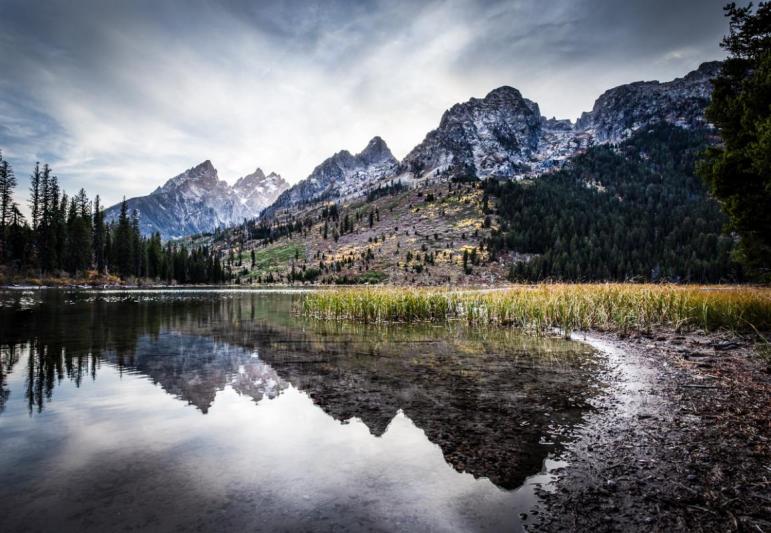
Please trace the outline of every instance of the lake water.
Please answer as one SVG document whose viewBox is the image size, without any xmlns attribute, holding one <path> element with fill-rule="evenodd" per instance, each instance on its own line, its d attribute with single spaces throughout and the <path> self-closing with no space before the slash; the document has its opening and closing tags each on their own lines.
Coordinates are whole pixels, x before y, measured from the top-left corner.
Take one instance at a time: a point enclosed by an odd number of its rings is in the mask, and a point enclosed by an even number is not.
<svg viewBox="0 0 771 533">
<path fill-rule="evenodd" d="M 471 330 L 458 326 L 407 325 L 380 327 L 301 319 L 291 311 L 303 294 L 248 291 L 41 291 L 0 292 L 0 531 L 101 531 L 124 530 L 181 531 L 308 531 L 518 531 L 521 517 L 535 502 L 534 486 L 550 482 L 552 461 L 589 408 L 588 402 L 603 386 L 592 377 L 604 360 L 584 344 L 558 339 L 538 339 L 503 330 Z"/>
</svg>

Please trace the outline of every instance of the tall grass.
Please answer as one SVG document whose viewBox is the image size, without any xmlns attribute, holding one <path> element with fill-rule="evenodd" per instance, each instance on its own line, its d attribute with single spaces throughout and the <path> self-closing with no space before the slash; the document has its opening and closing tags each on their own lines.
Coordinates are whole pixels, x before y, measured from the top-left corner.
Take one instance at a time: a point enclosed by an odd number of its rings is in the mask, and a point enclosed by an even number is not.
<svg viewBox="0 0 771 533">
<path fill-rule="evenodd" d="M 533 286 L 522 286 L 490 291 L 456 291 L 437 289 L 395 288 L 351 288 L 311 293 L 303 300 L 301 312 L 307 316 L 328 319 L 345 319 L 373 323 L 411 322 L 416 321 L 433 322 L 461 320 L 473 325 L 509 325 L 540 333 L 557 328 L 567 333 L 578 330 L 616 331 L 620 332 L 645 331 L 662 328 L 684 331 L 690 330 L 746 332 L 765 332 L 771 330 L 771 289 L 754 287 L 692 286 L 621 284 L 545 284 Z"/>
</svg>

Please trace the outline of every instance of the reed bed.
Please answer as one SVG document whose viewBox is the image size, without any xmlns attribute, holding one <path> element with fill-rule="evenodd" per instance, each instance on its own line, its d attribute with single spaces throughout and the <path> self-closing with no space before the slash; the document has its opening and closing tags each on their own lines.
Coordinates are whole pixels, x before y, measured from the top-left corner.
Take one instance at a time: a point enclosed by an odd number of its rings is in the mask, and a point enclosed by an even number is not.
<svg viewBox="0 0 771 533">
<path fill-rule="evenodd" d="M 414 288 L 348 288 L 312 293 L 303 298 L 301 311 L 304 315 L 323 319 L 352 320 L 369 323 L 425 322 L 464 321 L 472 325 L 506 325 L 541 333 L 558 329 L 567 334 L 573 331 L 616 331 L 621 333 L 667 329 L 678 331 L 710 331 L 753 332 L 760 335 L 771 330 L 771 288 L 735 286 L 693 286 L 638 284 L 543 284 L 532 286 L 516 286 L 504 289 L 456 291 L 444 289 Z"/>
</svg>

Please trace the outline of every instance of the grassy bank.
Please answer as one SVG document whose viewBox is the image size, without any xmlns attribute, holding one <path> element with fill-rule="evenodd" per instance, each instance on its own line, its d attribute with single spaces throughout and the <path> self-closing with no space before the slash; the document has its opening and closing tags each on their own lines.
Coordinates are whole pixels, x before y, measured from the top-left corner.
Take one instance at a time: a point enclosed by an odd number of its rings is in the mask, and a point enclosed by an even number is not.
<svg viewBox="0 0 771 533">
<path fill-rule="evenodd" d="M 627 332 L 632 331 L 649 331 L 660 328 L 682 331 L 690 330 L 748 332 L 762 332 L 771 330 L 771 289 L 733 286 L 689 286 L 622 284 L 546 284 L 533 286 L 519 286 L 493 291 L 454 291 L 435 289 L 382 288 L 354 288 L 312 293 L 304 299 L 301 312 L 307 316 L 328 319 L 346 319 L 367 322 L 394 322 L 462 320 L 474 325 L 507 325 L 542 332 L 557 328 L 564 331 L 591 330 Z"/>
</svg>

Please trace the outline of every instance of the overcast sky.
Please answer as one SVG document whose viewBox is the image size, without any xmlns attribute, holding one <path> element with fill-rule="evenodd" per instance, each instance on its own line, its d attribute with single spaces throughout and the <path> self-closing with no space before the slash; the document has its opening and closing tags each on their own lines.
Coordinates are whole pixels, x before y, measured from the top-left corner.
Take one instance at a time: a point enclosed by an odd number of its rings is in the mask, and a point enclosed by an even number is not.
<svg viewBox="0 0 771 533">
<path fill-rule="evenodd" d="M 228 183 L 260 166 L 295 183 L 331 154 L 342 149 L 359 152 L 374 135 L 382 136 L 399 159 L 435 127 L 445 109 L 503 85 L 512 85 L 540 105 L 543 115 L 574 119 L 609 87 L 637 80 L 667 80 L 683 75 L 705 61 L 724 57 L 718 43 L 727 28 L 719 0 L 416 1 L 311 1 L 263 2 L 231 0 L 138 1 L 78 0 L 54 1 L 0 0 L 0 148 L 13 164 L 24 191 L 35 160 L 49 162 L 69 192 L 82 187 L 112 204 L 125 196 L 145 195 L 169 178 L 208 158 Z"/>
</svg>

